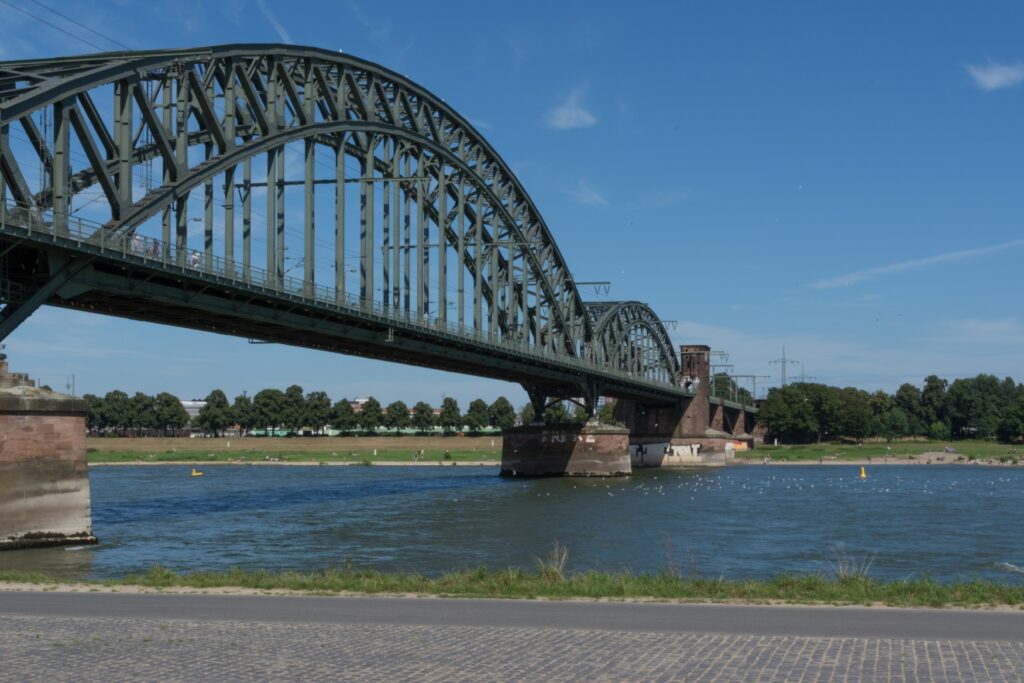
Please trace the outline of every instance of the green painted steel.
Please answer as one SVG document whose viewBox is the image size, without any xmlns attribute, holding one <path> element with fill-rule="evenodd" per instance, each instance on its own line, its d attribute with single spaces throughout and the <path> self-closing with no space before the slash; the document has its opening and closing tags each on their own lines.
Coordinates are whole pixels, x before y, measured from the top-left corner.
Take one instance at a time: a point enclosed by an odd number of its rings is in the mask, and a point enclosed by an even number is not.
<svg viewBox="0 0 1024 683">
<path fill-rule="evenodd" d="M 679 383 L 679 361 L 663 325 L 650 308 L 637 302 L 585 304 L 548 226 L 506 163 L 466 120 L 428 90 L 376 64 L 325 50 L 279 45 L 227 45 L 193 49 L 114 53 L 0 63 L 0 249 L 8 282 L 26 293 L 0 320 L 23 319 L 26 305 L 51 304 L 523 382 L 533 396 L 583 396 L 588 407 L 599 394 L 666 402 L 686 395 Z M 103 215 L 84 221 L 80 215 L 87 192 L 102 199 Z M 70 264 L 75 264 L 73 281 L 53 282 Z M 190 218 L 190 204 L 202 207 Z"/>
</svg>

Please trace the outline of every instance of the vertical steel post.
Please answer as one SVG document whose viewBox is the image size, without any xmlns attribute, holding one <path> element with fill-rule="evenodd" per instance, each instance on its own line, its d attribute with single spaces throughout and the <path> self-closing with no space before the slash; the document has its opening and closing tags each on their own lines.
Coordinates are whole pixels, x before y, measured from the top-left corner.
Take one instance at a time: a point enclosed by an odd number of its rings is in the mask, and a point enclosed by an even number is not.
<svg viewBox="0 0 1024 683">
<path fill-rule="evenodd" d="M 335 262 L 335 295 L 337 303 L 343 303 L 345 298 L 345 174 L 345 142 L 346 134 L 342 132 L 337 135 L 337 146 L 335 150 Z"/>
<path fill-rule="evenodd" d="M 390 309 L 390 298 L 391 286 L 390 277 L 391 221 L 391 202 L 390 181 L 386 179 L 393 164 L 393 157 L 396 152 L 397 140 L 385 137 L 382 141 L 382 153 L 387 170 L 382 173 L 386 177 L 382 182 L 382 219 L 381 223 L 382 237 L 381 253 L 382 257 L 382 304 L 385 310 Z"/>
<path fill-rule="evenodd" d="M 426 192 L 426 176 L 424 172 L 425 154 L 421 149 L 417 158 L 416 181 L 416 210 L 417 244 L 418 259 L 417 264 L 417 318 L 421 320 L 429 318 L 429 224 L 427 220 L 424 199 Z"/>
<path fill-rule="evenodd" d="M 115 110 L 114 115 L 115 143 L 117 150 L 117 175 L 116 179 L 118 199 L 120 206 L 111 206 L 113 218 L 120 218 L 120 207 L 127 208 L 132 204 L 132 171 L 133 125 L 132 119 L 133 111 L 133 101 L 131 95 L 131 84 L 128 79 L 122 79 L 115 82 L 114 87 Z"/>
<path fill-rule="evenodd" d="M 411 265 L 412 238 L 411 201 L 412 190 L 414 186 L 415 180 L 412 176 L 412 154 L 405 154 L 405 172 L 403 176 L 405 180 L 405 194 L 403 204 L 404 242 L 403 247 L 404 251 L 403 256 L 403 306 L 406 317 L 410 317 L 411 305 L 411 276 L 412 272 Z"/>
<path fill-rule="evenodd" d="M 162 122 L 165 135 L 170 135 L 172 130 L 173 114 L 172 86 L 174 82 L 173 78 L 165 74 L 161 82 Z M 171 235 L 171 204 L 169 203 L 162 211 L 162 257 L 163 263 L 167 263 L 170 255 Z M 161 163 L 163 171 L 162 178 L 164 185 L 169 184 L 172 176 L 167 160 L 163 159 Z"/>
<path fill-rule="evenodd" d="M 234 188 L 237 166 L 233 165 L 225 171 L 224 192 L 224 253 L 225 267 L 231 277 L 235 275 L 234 259 L 235 245 L 235 217 Z M 224 64 L 226 79 L 224 86 L 224 133 L 229 148 L 235 146 L 236 130 L 236 116 L 235 81 L 233 63 L 229 57 Z"/>
<path fill-rule="evenodd" d="M 189 86 L 188 81 L 184 72 L 178 72 L 177 77 L 177 96 L 174 109 L 176 138 L 175 155 L 178 169 L 186 169 L 188 165 L 188 124 L 190 108 Z M 175 248 L 177 265 L 183 267 L 186 263 L 188 243 L 188 214 L 187 210 L 188 194 L 176 198 L 175 214 L 176 218 L 176 229 Z"/>
<path fill-rule="evenodd" d="M 474 312 L 473 327 L 475 332 L 479 333 L 483 332 L 482 309 L 482 301 L 483 297 L 482 286 L 483 276 L 482 272 L 483 264 L 482 258 L 483 250 L 483 210 L 482 189 L 477 189 L 477 196 L 474 233 Z"/>
<path fill-rule="evenodd" d="M 360 299 L 365 304 L 372 302 L 374 290 L 374 188 L 373 183 L 375 154 L 374 150 L 376 142 L 373 135 L 367 132 L 365 154 L 361 167 L 362 178 L 360 184 L 360 244 L 361 248 L 360 287 Z"/>
<path fill-rule="evenodd" d="M 447 322 L 447 262 L 448 240 L 447 230 L 448 226 L 447 203 L 447 181 L 444 161 L 439 159 L 438 188 L 438 287 L 437 293 L 438 309 L 438 316 L 441 322 Z"/>
<path fill-rule="evenodd" d="M 252 167 L 251 158 L 246 158 L 243 162 L 243 192 L 242 196 L 243 202 L 242 237 L 243 279 L 247 282 L 251 282 L 251 246 L 252 224 L 251 204 L 252 192 Z"/>
<path fill-rule="evenodd" d="M 401 163 L 402 151 L 399 140 L 395 138 L 391 163 L 392 189 L 393 194 L 392 207 L 392 229 L 393 241 L 391 258 L 392 262 L 392 270 L 391 274 L 392 282 L 392 306 L 397 311 L 401 306 L 401 287 L 400 280 L 401 250 L 400 246 L 401 236 L 401 180 Z M 385 258 L 389 257 L 385 253 Z"/>
<path fill-rule="evenodd" d="M 464 176 L 460 171 L 459 182 L 456 226 L 457 234 L 457 261 L 458 265 L 457 274 L 457 289 L 458 323 L 461 328 L 464 324 L 464 304 L 466 244 L 465 237 L 465 181 Z M 460 153 L 462 146 L 460 143 Z"/>
<path fill-rule="evenodd" d="M 313 296 L 315 283 L 315 161 L 316 146 L 314 138 L 305 138 L 304 199 L 304 287 L 304 291 L 307 296 Z M 314 123 L 314 103 L 317 98 L 317 91 L 311 63 L 307 58 L 305 66 L 303 89 L 302 93 L 304 114 L 308 123 Z"/>
<path fill-rule="evenodd" d="M 51 179 L 53 194 L 53 227 L 55 235 L 67 235 L 70 203 L 70 125 L 68 113 L 68 106 L 74 101 L 59 101 L 54 104 L 53 155 L 53 166 Z"/>
</svg>

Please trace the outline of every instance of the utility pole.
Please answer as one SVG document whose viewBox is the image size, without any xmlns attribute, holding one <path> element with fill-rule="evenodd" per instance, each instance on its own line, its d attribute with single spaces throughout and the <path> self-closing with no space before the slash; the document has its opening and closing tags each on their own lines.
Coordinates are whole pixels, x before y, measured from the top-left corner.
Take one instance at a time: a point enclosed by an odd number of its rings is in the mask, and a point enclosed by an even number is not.
<svg viewBox="0 0 1024 683">
<path fill-rule="evenodd" d="M 752 382 L 752 397 L 755 401 L 757 398 L 757 394 L 756 387 L 757 379 L 769 379 L 771 376 L 763 375 L 740 374 L 731 376 L 735 379 L 750 379 Z"/>
<path fill-rule="evenodd" d="M 804 383 L 808 380 L 813 380 L 817 378 L 814 376 L 809 376 L 805 375 L 803 362 L 801 360 L 800 365 L 800 383 Z"/>
<path fill-rule="evenodd" d="M 781 387 L 785 387 L 787 383 L 787 364 L 797 364 L 799 361 L 787 359 L 785 347 L 783 345 L 781 358 L 769 361 L 772 364 L 780 364 L 781 384 L 780 382 Z"/>
</svg>

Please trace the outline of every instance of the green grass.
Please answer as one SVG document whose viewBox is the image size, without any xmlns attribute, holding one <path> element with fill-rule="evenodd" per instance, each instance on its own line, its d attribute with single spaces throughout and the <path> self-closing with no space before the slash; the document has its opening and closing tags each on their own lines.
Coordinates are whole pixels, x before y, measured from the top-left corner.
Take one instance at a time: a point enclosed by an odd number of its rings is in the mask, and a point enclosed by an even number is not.
<svg viewBox="0 0 1024 683">
<path fill-rule="evenodd" d="M 142 586 L 159 589 L 176 587 L 199 588 L 236 587 L 258 590 L 284 589 L 322 594 L 352 592 L 368 594 L 401 593 L 454 597 L 588 599 L 645 599 L 693 601 L 855 605 L 879 604 L 904 607 L 974 607 L 1003 605 L 1024 608 L 1024 585 L 1012 585 L 974 579 L 944 584 L 928 578 L 887 582 L 859 575 L 832 578 L 822 575 L 785 575 L 766 580 L 732 580 L 688 577 L 669 572 L 646 574 L 590 572 L 571 574 L 553 570 L 548 561 L 538 561 L 538 570 L 478 568 L 452 572 L 434 578 L 412 573 L 399 574 L 349 568 L 307 573 L 233 570 L 225 572 L 203 572 L 180 574 L 157 566 L 144 574 L 90 584 L 114 586 Z M 39 573 L 0 571 L 0 582 L 24 582 L 46 585 L 56 584 L 59 580 Z"/>
<path fill-rule="evenodd" d="M 416 450 L 378 450 L 377 455 L 365 450 L 348 452 L 280 451 L 270 448 L 259 451 L 225 451 L 209 453 L 198 451 L 106 451 L 90 449 L 86 460 L 91 463 L 179 462 L 263 462 L 272 461 L 289 462 L 342 462 L 362 464 L 367 461 L 380 462 L 412 462 L 416 454 Z M 450 451 L 450 460 L 456 462 L 476 462 L 487 460 L 496 463 L 500 461 L 500 454 L 477 451 Z M 443 450 L 426 450 L 420 462 L 435 462 L 448 461 Z"/>
<path fill-rule="evenodd" d="M 971 440 L 946 442 L 945 441 L 916 441 L 872 442 L 861 445 L 832 442 L 817 444 L 798 445 L 760 446 L 752 451 L 737 453 L 737 458 L 759 460 L 769 454 L 774 460 L 799 461 L 816 461 L 820 458 L 831 460 L 856 460 L 869 458 L 881 460 L 886 457 L 890 459 L 916 459 L 922 454 L 928 452 L 942 453 L 945 446 L 952 446 L 957 452 L 944 454 L 945 462 L 954 462 L 959 457 L 981 459 L 1017 458 L 1024 460 L 1024 448 L 989 441 Z"/>
</svg>

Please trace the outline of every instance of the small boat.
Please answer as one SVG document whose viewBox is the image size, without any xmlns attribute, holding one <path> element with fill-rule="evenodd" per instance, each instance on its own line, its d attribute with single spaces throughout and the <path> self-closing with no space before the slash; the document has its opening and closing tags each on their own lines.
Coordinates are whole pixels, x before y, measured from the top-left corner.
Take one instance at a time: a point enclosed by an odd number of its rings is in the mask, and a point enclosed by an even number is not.
<svg viewBox="0 0 1024 683">
<path fill-rule="evenodd" d="M 193 468 L 191 472 L 191 477 L 196 477 L 203 476 L 203 472 Z"/>
</svg>

